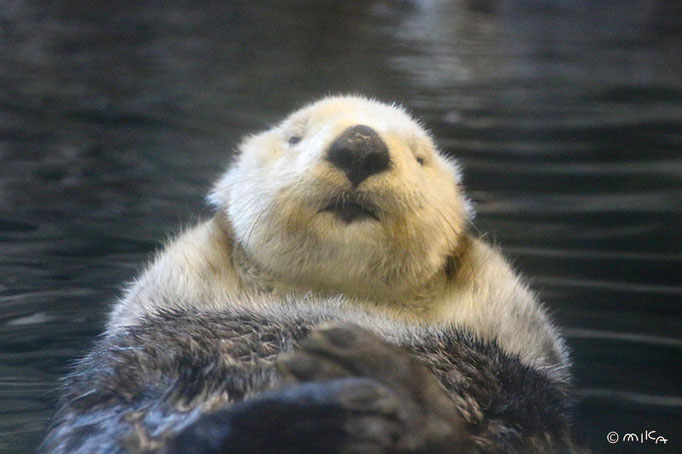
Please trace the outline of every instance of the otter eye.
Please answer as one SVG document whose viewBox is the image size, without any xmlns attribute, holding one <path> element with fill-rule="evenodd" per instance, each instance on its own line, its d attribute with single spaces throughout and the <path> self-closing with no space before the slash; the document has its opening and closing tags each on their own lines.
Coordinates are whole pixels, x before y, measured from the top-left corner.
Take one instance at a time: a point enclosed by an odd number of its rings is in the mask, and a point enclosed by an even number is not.
<svg viewBox="0 0 682 454">
<path fill-rule="evenodd" d="M 288 140 L 288 144 L 290 145 L 294 145 L 300 142 L 301 141 L 301 137 L 299 136 L 291 136 Z"/>
<path fill-rule="evenodd" d="M 417 162 L 422 166 L 423 166 L 425 162 L 424 158 L 420 157 L 416 157 Z"/>
</svg>

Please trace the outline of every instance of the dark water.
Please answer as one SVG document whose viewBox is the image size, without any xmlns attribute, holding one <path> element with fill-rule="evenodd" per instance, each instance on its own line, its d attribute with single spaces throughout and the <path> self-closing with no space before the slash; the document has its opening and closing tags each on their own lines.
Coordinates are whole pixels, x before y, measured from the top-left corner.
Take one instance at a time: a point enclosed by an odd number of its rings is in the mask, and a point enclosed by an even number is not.
<svg viewBox="0 0 682 454">
<path fill-rule="evenodd" d="M 573 352 L 575 374 L 581 398 L 576 428 L 594 452 L 682 452 L 682 29 L 682 6 L 676 1 L 501 0 L 437 1 L 146 2 L 142 1 L 0 1 L 0 452 L 12 453 L 34 450 L 54 409 L 56 380 L 102 329 L 105 312 L 124 281 L 134 278 L 148 256 L 170 232 L 206 213 L 202 197 L 224 166 L 239 135 L 265 126 L 301 104 L 326 93 L 357 92 L 405 104 L 433 130 L 445 150 L 462 159 L 468 189 L 478 205 L 477 225 L 501 245 L 538 289 L 563 328 Z M 669 440 L 667 445 L 606 443 L 608 431 L 640 433 L 652 429 Z"/>
</svg>

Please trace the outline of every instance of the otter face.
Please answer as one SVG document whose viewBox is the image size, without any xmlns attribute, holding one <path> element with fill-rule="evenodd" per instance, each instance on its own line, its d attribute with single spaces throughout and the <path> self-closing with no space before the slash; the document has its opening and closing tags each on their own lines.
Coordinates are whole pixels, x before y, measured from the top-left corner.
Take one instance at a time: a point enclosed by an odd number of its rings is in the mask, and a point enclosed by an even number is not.
<svg viewBox="0 0 682 454">
<path fill-rule="evenodd" d="M 331 97 L 319 101 L 296 112 L 272 129 L 245 139 L 236 161 L 214 188 L 208 199 L 225 213 L 233 228 L 236 240 L 256 263 L 272 274 L 301 287 L 366 297 L 381 297 L 422 284 L 443 269 L 447 257 L 456 250 L 464 232 L 468 214 L 467 202 L 461 192 L 458 166 L 438 153 L 432 140 L 422 127 L 400 108 L 358 97 Z"/>
</svg>

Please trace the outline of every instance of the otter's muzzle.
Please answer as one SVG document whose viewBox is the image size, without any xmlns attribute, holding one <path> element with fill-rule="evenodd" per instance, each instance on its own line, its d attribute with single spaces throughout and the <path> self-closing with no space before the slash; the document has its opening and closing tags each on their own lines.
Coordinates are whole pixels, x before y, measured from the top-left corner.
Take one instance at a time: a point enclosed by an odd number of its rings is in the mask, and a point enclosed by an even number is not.
<svg viewBox="0 0 682 454">
<path fill-rule="evenodd" d="M 388 170 L 390 166 L 390 158 L 387 145 L 372 128 L 365 125 L 357 125 L 347 129 L 335 139 L 328 149 L 326 159 L 336 167 L 344 172 L 354 188 L 370 176 Z"/>
</svg>

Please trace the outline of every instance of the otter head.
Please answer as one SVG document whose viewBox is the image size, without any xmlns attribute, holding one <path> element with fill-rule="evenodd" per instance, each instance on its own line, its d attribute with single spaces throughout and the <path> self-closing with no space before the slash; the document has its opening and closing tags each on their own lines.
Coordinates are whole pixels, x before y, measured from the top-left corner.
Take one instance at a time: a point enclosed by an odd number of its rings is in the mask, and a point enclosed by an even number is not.
<svg viewBox="0 0 682 454">
<path fill-rule="evenodd" d="M 358 97 L 329 97 L 299 110 L 272 129 L 244 139 L 235 162 L 213 189 L 209 199 L 225 215 L 232 226 L 235 239 L 254 263 L 277 278 L 301 288 L 367 298 L 392 298 L 415 290 L 444 270 L 449 257 L 457 251 L 464 234 L 468 215 L 467 201 L 461 191 L 458 165 L 440 154 L 424 129 L 401 108 Z"/>
</svg>

